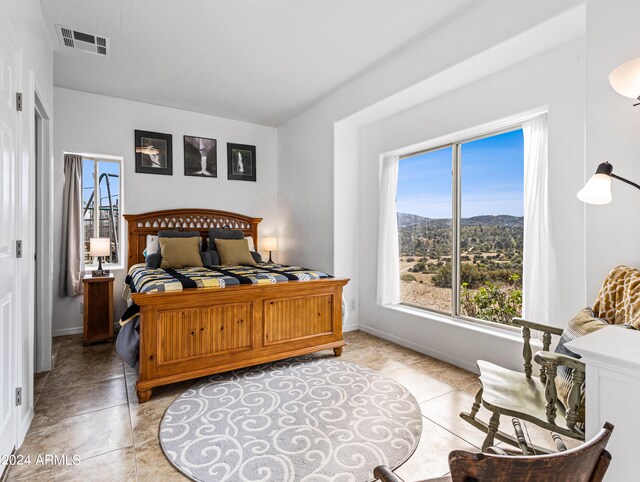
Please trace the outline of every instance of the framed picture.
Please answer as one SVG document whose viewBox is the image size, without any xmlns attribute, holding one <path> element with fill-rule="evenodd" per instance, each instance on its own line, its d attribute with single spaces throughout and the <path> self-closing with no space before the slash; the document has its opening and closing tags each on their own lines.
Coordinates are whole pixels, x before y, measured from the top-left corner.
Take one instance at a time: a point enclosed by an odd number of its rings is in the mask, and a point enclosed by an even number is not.
<svg viewBox="0 0 640 482">
<path fill-rule="evenodd" d="M 249 145 L 227 143 L 228 167 L 228 179 L 233 180 L 256 181 L 256 147 Z"/>
<path fill-rule="evenodd" d="M 189 136 L 184 136 L 184 176 L 208 177 L 217 178 L 217 141 L 213 139 Z"/>
<path fill-rule="evenodd" d="M 169 134 L 158 133 L 146 131 L 135 130 L 135 154 L 136 158 L 135 167 L 135 173 L 141 173 L 171 175 L 173 174 L 172 151 L 172 136 Z"/>
</svg>

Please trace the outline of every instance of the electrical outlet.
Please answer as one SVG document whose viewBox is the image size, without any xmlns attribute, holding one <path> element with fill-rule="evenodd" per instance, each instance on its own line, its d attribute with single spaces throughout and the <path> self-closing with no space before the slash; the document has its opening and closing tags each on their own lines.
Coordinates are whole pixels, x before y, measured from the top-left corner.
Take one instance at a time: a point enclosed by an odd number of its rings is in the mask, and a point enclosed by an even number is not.
<svg viewBox="0 0 640 482">
<path fill-rule="evenodd" d="M 356 311 L 357 307 L 357 300 L 353 299 L 351 299 L 349 303 L 349 311 Z"/>
</svg>

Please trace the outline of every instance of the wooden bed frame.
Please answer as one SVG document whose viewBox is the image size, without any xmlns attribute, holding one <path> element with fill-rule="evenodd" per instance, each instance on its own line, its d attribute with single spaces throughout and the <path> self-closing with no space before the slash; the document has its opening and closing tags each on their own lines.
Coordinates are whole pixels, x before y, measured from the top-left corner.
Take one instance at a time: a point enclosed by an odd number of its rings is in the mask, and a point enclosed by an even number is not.
<svg viewBox="0 0 640 482">
<path fill-rule="evenodd" d="M 140 308 L 140 341 L 138 378 L 136 389 L 139 402 L 144 403 L 150 399 L 153 387 L 332 348 L 335 355 L 340 356 L 345 344 L 342 334 L 342 290 L 348 279 L 331 278 L 319 280 L 262 285 L 242 285 L 225 288 L 188 289 L 178 292 L 132 294 L 133 300 Z M 146 245 L 146 236 L 167 229 L 199 231 L 204 240 L 210 227 L 240 229 L 252 237 L 258 250 L 258 225 L 261 219 L 228 212 L 202 209 L 181 209 L 160 211 L 124 216 L 128 223 L 128 267 L 144 261 L 143 251 Z"/>
</svg>

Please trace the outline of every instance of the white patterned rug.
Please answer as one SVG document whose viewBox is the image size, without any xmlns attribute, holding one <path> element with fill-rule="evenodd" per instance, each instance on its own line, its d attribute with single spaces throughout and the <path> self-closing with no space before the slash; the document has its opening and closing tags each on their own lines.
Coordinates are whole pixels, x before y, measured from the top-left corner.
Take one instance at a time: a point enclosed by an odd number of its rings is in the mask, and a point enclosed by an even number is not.
<svg viewBox="0 0 640 482">
<path fill-rule="evenodd" d="M 373 468 L 382 464 L 395 468 L 411 457 L 418 443 L 422 428 L 421 411 L 414 397 L 401 385 L 377 372 L 332 358 L 301 357 L 213 376 L 196 384 L 177 398 L 167 410 L 160 425 L 161 446 L 170 462 L 185 475 L 196 481 L 307 482 L 361 482 L 373 480 Z"/>
</svg>

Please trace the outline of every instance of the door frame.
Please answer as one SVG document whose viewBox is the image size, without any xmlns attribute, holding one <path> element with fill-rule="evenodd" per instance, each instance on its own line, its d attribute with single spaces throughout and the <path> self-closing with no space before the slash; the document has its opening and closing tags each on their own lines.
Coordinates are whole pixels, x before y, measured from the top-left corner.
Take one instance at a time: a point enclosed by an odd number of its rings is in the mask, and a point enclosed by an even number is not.
<svg viewBox="0 0 640 482">
<path fill-rule="evenodd" d="M 30 219 L 29 232 L 30 239 L 34 241 L 35 251 L 31 248 L 28 261 L 32 264 L 30 273 L 36 273 L 34 286 L 35 298 L 30 306 L 36 307 L 34 315 L 36 330 L 35 337 L 30 338 L 35 351 L 35 363 L 34 372 L 50 371 L 53 367 L 52 352 L 52 314 L 53 292 L 53 243 L 44 241 L 53 239 L 53 150 L 52 119 L 51 112 L 42 100 L 41 91 L 35 78 L 35 73 L 30 71 L 29 91 L 32 97 L 30 104 L 40 119 L 39 153 L 36 153 L 33 141 L 36 127 L 34 116 L 30 116 L 31 147 L 29 177 L 30 188 L 29 201 L 30 205 L 29 212 Z M 39 227 L 40 233 L 36 240 L 36 223 Z M 38 261 L 34 260 L 34 253 L 38 253 Z M 40 171 L 36 178 L 36 169 Z M 35 189 L 40 193 L 36 197 Z"/>
</svg>

